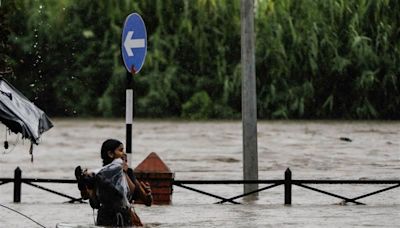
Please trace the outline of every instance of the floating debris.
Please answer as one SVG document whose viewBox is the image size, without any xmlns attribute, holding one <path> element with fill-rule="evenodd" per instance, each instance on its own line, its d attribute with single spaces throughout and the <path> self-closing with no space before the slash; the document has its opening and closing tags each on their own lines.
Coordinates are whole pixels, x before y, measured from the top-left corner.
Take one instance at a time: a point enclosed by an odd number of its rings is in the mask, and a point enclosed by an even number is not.
<svg viewBox="0 0 400 228">
<path fill-rule="evenodd" d="M 343 141 L 350 142 L 354 141 L 353 140 L 347 137 L 340 137 L 339 139 Z"/>
</svg>

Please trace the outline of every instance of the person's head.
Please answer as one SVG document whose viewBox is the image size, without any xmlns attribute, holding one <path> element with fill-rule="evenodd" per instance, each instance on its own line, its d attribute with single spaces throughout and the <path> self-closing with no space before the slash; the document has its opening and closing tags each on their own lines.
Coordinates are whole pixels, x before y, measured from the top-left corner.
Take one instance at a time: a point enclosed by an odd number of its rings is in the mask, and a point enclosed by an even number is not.
<svg viewBox="0 0 400 228">
<path fill-rule="evenodd" d="M 123 145 L 119 140 L 113 139 L 107 139 L 107 140 L 103 142 L 101 149 L 101 157 L 103 161 L 103 166 L 109 164 L 115 159 L 119 158 L 123 158 L 124 154 L 124 149 Z"/>
</svg>

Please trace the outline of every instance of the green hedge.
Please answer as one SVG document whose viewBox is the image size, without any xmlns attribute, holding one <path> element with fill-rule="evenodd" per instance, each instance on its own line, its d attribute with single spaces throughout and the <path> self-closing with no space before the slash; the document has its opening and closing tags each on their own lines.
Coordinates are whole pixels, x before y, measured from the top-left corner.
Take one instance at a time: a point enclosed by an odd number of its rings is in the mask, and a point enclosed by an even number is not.
<svg viewBox="0 0 400 228">
<path fill-rule="evenodd" d="M 49 1 L 2 0 L 0 8 L 1 38 L 0 72 L 10 66 L 15 73 L 7 78 L 37 104 L 52 116 L 96 116 L 119 117 L 124 115 L 126 74 L 120 55 L 121 30 L 125 17 L 133 11 L 141 14 L 146 24 L 148 35 L 148 52 L 145 64 L 140 73 L 135 76 L 135 110 L 138 117 L 180 117 L 192 119 L 223 118 L 240 118 L 241 106 L 240 33 L 240 0 L 201 0 L 93 1 L 86 0 L 78 1 L 67 0 Z M 399 87 L 400 59 L 400 0 L 257 0 L 255 6 L 257 94 L 258 114 L 259 119 L 291 118 L 368 119 L 399 119 L 400 114 L 397 110 L 400 104 Z"/>
</svg>

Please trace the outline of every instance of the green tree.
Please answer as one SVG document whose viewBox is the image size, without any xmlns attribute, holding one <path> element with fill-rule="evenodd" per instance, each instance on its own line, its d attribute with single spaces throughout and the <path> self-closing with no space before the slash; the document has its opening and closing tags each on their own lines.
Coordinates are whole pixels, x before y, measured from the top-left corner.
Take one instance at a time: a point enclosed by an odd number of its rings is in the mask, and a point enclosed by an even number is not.
<svg viewBox="0 0 400 228">
<path fill-rule="evenodd" d="M 239 118 L 241 110 L 240 0 L 160 0 L 138 1 L 39 1 L 2 1 L 0 27 L 1 42 L 0 67 L 11 66 L 14 74 L 9 80 L 52 116 L 96 116 L 119 117 L 124 115 L 126 71 L 120 57 L 121 30 L 126 16 L 133 12 L 141 14 L 146 24 L 148 37 L 148 50 L 145 63 L 140 73 L 135 76 L 135 107 L 137 116 L 146 117 L 223 118 Z M 287 118 L 344 118 L 351 119 L 400 118 L 397 108 L 400 104 L 399 83 L 400 42 L 398 42 L 400 22 L 400 2 L 395 0 L 296 0 L 257 0 L 255 8 L 257 93 L 258 117 L 262 119 Z"/>
</svg>

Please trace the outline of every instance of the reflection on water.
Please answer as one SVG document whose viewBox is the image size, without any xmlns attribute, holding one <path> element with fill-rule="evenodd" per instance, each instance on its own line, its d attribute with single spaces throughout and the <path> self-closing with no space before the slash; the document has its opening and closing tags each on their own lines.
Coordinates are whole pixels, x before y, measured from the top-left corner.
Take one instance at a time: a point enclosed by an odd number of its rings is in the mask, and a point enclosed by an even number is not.
<svg viewBox="0 0 400 228">
<path fill-rule="evenodd" d="M 264 179 L 282 179 L 286 168 L 290 167 L 294 179 L 399 179 L 400 146 L 399 137 L 400 122 L 336 122 L 314 121 L 274 121 L 258 123 L 259 178 Z M 340 206 L 338 199 L 293 186 L 293 206 L 283 206 L 283 186 L 278 187 L 259 193 L 259 200 L 252 202 L 239 201 L 244 205 L 215 205 L 216 199 L 174 186 L 173 205 L 148 207 L 137 206 L 137 212 L 150 227 L 348 227 L 378 226 L 395 227 L 400 223 L 398 213 L 400 209 L 400 188 L 360 200 L 368 206 Z M 242 149 L 241 122 L 216 122 L 135 121 L 133 128 L 133 157 L 132 166 L 135 166 L 151 152 L 156 152 L 175 173 L 176 179 L 199 180 L 242 179 Z M 117 138 L 125 142 L 125 125 L 123 120 L 73 120 L 62 119 L 54 121 L 55 127 L 44 134 L 40 145 L 34 149 L 35 162 L 31 164 L 29 153 L 29 143 L 20 143 L 12 153 L 0 154 L 0 165 L 1 177 L 12 177 L 14 169 L 18 166 L 22 169 L 24 177 L 54 178 L 73 179 L 73 169 L 78 165 L 90 168 L 98 168 L 101 164 L 99 153 L 101 142 L 108 138 Z M 85 224 L 93 223 L 92 211 L 88 205 L 72 204 L 59 204 L 65 199 L 23 184 L 21 204 L 12 204 L 12 184 L 0 185 L 0 201 L 29 215 L 51 227 L 60 222 L 71 222 Z M 323 190 L 348 197 L 354 197 L 381 189 L 386 186 L 333 185 L 315 186 Z M 202 185 L 193 187 L 228 198 L 241 194 L 243 189 L 241 185 Z M 4 224 L 8 227 L 33 227 L 29 222 L 10 212 L 0 209 L 0 224 Z M 43 185 L 74 196 L 78 195 L 76 186 L 43 184 Z"/>
</svg>

